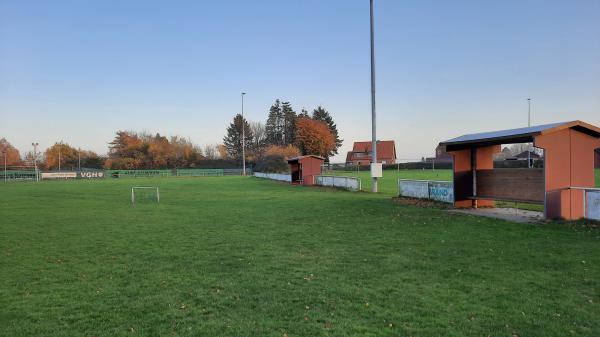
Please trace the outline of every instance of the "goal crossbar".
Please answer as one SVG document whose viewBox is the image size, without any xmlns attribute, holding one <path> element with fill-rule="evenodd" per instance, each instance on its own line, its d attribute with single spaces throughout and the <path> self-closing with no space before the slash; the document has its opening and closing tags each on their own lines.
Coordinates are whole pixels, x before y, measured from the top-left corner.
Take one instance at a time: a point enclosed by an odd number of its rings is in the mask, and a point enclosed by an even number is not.
<svg viewBox="0 0 600 337">
<path fill-rule="evenodd" d="M 132 205 L 135 205 L 135 190 L 142 189 L 146 189 L 155 190 L 156 192 L 156 197 L 157 203 L 160 203 L 160 196 L 159 189 L 158 187 L 140 186 L 135 186 L 131 188 L 131 199 Z"/>
</svg>

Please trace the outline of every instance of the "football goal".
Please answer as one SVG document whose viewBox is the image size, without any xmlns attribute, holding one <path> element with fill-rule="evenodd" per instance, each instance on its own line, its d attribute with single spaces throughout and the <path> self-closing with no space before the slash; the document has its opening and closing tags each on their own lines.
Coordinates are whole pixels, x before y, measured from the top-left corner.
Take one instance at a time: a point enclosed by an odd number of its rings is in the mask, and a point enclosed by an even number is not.
<svg viewBox="0 0 600 337">
<path fill-rule="evenodd" d="M 131 188 L 131 202 L 134 207 L 137 201 L 150 200 L 155 200 L 158 204 L 160 201 L 160 195 L 158 187 L 141 186 L 135 186 Z"/>
</svg>

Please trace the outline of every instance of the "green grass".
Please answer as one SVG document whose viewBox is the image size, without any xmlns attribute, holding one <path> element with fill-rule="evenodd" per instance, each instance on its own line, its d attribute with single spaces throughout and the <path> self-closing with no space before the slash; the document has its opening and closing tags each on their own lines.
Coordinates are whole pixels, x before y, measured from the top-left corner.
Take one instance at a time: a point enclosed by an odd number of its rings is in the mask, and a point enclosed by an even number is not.
<svg viewBox="0 0 600 337">
<path fill-rule="evenodd" d="M 453 178 L 452 170 L 446 169 L 441 169 L 437 170 L 383 170 L 383 177 L 378 179 L 378 189 L 380 193 L 390 196 L 397 196 L 398 192 L 398 179 L 438 180 L 444 180 L 451 181 Z M 327 175 L 348 176 L 353 176 L 361 178 L 362 187 L 364 191 L 371 191 L 371 186 L 372 182 L 369 171 L 347 171 L 332 170 L 322 173 Z"/>
<path fill-rule="evenodd" d="M 444 210 L 397 205 L 388 196 L 295 186 L 255 178 L 222 177 L 214 178 L 152 178 L 0 184 L 0 336 L 420 336 L 599 336 L 600 332 L 600 235 L 597 229 L 560 225 L 528 225 L 448 213 Z M 147 199 L 132 208 L 128 197 L 131 184 L 161 187 L 160 206 Z"/>
<path fill-rule="evenodd" d="M 444 169 L 437 170 L 384 170 L 383 177 L 379 179 L 379 191 L 383 194 L 395 197 L 398 193 L 397 180 L 401 179 L 440 180 L 446 180 L 450 181 L 453 179 L 452 174 L 452 170 Z M 340 171 L 332 170 L 324 173 L 331 175 L 354 176 L 361 178 L 364 191 L 370 191 L 371 187 L 371 182 L 370 173 L 367 171 L 356 172 L 358 171 Z M 498 207 L 513 208 L 543 212 L 543 205 L 537 204 L 518 202 L 511 202 L 499 201 L 495 204 Z M 600 169 L 595 169 L 595 186 L 600 188 Z"/>
</svg>

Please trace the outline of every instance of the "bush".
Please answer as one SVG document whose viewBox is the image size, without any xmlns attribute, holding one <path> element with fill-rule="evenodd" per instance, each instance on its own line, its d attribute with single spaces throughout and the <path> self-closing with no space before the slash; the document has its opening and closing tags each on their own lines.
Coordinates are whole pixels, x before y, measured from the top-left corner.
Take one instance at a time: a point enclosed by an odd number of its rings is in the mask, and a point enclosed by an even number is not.
<svg viewBox="0 0 600 337">
<path fill-rule="evenodd" d="M 289 166 L 284 156 L 280 154 L 274 154 L 272 155 L 268 155 L 264 156 L 261 160 L 257 162 L 254 168 L 254 172 L 275 173 L 285 173 L 289 172 Z"/>
<path fill-rule="evenodd" d="M 300 150 L 296 147 L 292 145 L 282 146 L 272 145 L 268 147 L 267 147 L 264 152 L 264 156 L 274 156 L 278 155 L 283 156 L 284 160 L 289 160 L 287 159 L 292 158 L 300 155 Z"/>
</svg>

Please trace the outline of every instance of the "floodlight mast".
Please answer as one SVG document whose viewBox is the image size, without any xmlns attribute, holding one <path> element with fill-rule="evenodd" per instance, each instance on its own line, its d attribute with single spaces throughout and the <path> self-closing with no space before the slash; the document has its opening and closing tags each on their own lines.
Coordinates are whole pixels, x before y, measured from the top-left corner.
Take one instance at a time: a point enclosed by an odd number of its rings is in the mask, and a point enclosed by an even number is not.
<svg viewBox="0 0 600 337">
<path fill-rule="evenodd" d="M 32 145 L 34 148 L 33 157 L 35 174 L 36 178 L 36 182 L 39 182 L 39 176 L 37 166 L 37 146 L 40 144 L 36 142 L 33 142 Z"/>
<path fill-rule="evenodd" d="M 370 0 L 370 40 L 371 62 L 371 107 L 372 129 L 372 151 L 371 162 L 377 164 L 377 147 L 376 124 L 376 111 L 375 88 L 375 62 L 374 39 L 374 0 Z M 371 172 L 372 178 L 372 192 L 378 192 L 378 182 L 377 177 L 373 177 L 373 172 Z"/>
<path fill-rule="evenodd" d="M 531 125 L 531 98 L 529 98 L 531 97 L 527 98 L 528 104 L 528 127 L 532 126 Z"/>
<path fill-rule="evenodd" d="M 241 96 L 241 103 L 242 127 L 242 147 L 243 167 L 243 176 L 246 176 L 246 168 L 245 147 L 245 130 L 244 109 L 244 97 L 246 93 L 242 91 Z"/>
<path fill-rule="evenodd" d="M 7 152 L 5 151 L 1 152 L 3 153 L 4 159 L 4 180 L 6 183 L 7 179 Z"/>
<path fill-rule="evenodd" d="M 528 104 L 528 127 L 531 127 L 531 97 L 527 98 Z M 528 168 L 531 168 L 531 159 L 530 155 L 531 153 L 531 149 L 528 149 Z"/>
</svg>

